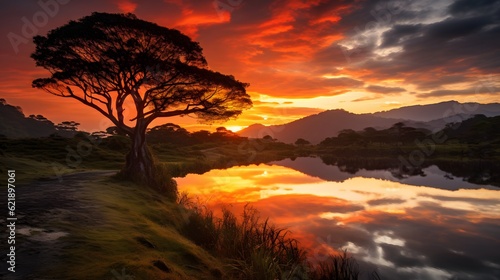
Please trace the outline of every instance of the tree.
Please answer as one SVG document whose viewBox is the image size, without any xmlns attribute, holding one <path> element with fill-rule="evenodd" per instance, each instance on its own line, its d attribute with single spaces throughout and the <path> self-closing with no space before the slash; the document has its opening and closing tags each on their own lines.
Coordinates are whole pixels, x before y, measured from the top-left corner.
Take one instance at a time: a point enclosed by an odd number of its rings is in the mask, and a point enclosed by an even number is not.
<svg viewBox="0 0 500 280">
<path fill-rule="evenodd" d="M 69 131 L 74 132 L 78 130 L 78 126 L 81 124 L 74 121 L 63 121 L 55 126 L 56 129 L 58 130 L 65 131 Z"/>
<path fill-rule="evenodd" d="M 31 57 L 36 61 L 36 65 L 50 71 L 51 77 L 33 80 L 33 87 L 43 89 L 57 96 L 75 99 L 105 115 L 119 130 L 131 138 L 132 144 L 121 173 L 127 177 L 149 183 L 154 176 L 153 158 L 147 147 L 145 135 L 148 126 L 154 119 L 175 116 L 193 114 L 201 121 L 206 122 L 225 120 L 239 115 L 243 109 L 251 107 L 252 103 L 245 89 L 248 85 L 237 80 L 232 76 L 222 74 L 209 69 L 199 44 L 177 30 L 167 28 L 139 19 L 133 14 L 94 13 L 50 31 L 46 36 L 34 36 L 36 48 Z M 131 119 L 126 119 L 126 106 L 128 115 L 132 115 Z"/>
<path fill-rule="evenodd" d="M 268 135 L 265 135 L 262 139 L 267 142 L 274 142 L 278 139 L 274 139 L 272 136 Z"/>
<path fill-rule="evenodd" d="M 311 143 L 309 141 L 302 138 L 298 138 L 295 142 L 295 145 L 300 146 L 310 145 Z"/>
</svg>

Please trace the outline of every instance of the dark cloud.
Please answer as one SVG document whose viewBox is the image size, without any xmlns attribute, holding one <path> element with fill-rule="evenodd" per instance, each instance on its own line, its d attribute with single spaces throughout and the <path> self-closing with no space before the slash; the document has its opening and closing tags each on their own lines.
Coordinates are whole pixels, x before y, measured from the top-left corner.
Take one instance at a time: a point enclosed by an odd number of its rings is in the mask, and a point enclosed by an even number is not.
<svg viewBox="0 0 500 280">
<path fill-rule="evenodd" d="M 393 204 L 398 204 L 406 202 L 405 200 L 397 198 L 383 198 L 381 199 L 375 199 L 367 201 L 367 203 L 371 206 L 375 206 Z"/>
<path fill-rule="evenodd" d="M 364 88 L 368 91 L 376 93 L 384 93 L 388 94 L 393 93 L 399 93 L 407 91 L 403 88 L 399 87 L 388 87 L 373 85 L 371 85 Z"/>
<path fill-rule="evenodd" d="M 453 15 L 467 15 L 471 14 L 475 15 L 479 15 L 483 13 L 490 13 L 492 9 L 496 10 L 500 4 L 499 0 L 457 0 L 449 6 L 449 12 Z"/>
<path fill-rule="evenodd" d="M 420 93 L 416 95 L 421 98 L 430 97 L 456 96 L 459 95 L 471 95 L 480 94 L 495 95 L 499 93 L 500 92 L 500 88 L 493 87 L 489 87 L 477 86 L 478 87 L 464 89 L 460 90 L 436 90 L 424 93 Z"/>
<path fill-rule="evenodd" d="M 365 96 L 352 100 L 350 101 L 352 102 L 358 102 L 369 101 L 373 100 L 380 99 L 380 96 Z"/>
<path fill-rule="evenodd" d="M 460 0 L 453 3 L 444 10 L 433 10 L 432 5 L 427 7 L 420 5 L 426 1 L 414 1 L 408 4 L 397 14 L 392 13 L 388 24 L 382 24 L 373 17 L 374 5 L 368 4 L 348 15 L 342 21 L 353 25 L 353 30 L 349 32 L 346 40 L 357 43 L 354 49 L 349 50 L 351 60 L 349 66 L 359 70 L 367 70 L 371 72 L 362 79 L 387 79 L 398 78 L 416 86 L 421 90 L 433 90 L 437 92 L 420 95 L 420 97 L 431 97 L 454 94 L 451 92 L 438 92 L 439 87 L 450 84 L 471 82 L 471 75 L 477 80 L 478 75 L 500 72 L 500 60 L 497 54 L 500 49 L 500 1 L 464 1 Z M 379 38 L 380 45 L 373 45 L 375 32 L 382 26 L 389 27 Z M 394 52 L 382 57 L 378 56 L 377 52 L 390 47 L 396 48 Z M 371 21 L 377 24 L 371 30 L 363 25 Z M 473 94 L 469 91 L 457 92 L 463 95 Z M 358 20 L 357 24 L 354 19 Z"/>
<path fill-rule="evenodd" d="M 479 17 L 467 18 L 452 18 L 439 22 L 428 25 L 425 29 L 425 38 L 429 41 L 438 43 L 449 42 L 449 40 L 458 39 L 470 35 L 479 31 L 488 25 L 494 23 L 493 19 L 488 17 L 478 16 Z"/>
<path fill-rule="evenodd" d="M 364 83 L 365 82 L 354 79 L 345 77 L 340 77 L 342 78 L 331 78 L 326 80 L 329 82 L 325 83 L 331 86 L 351 87 L 359 87 L 364 85 Z"/>
<path fill-rule="evenodd" d="M 445 85 L 449 85 L 454 84 L 468 82 L 474 82 L 476 78 L 470 77 L 465 73 L 463 74 L 449 75 L 433 77 L 419 81 L 417 86 L 419 90 L 434 90 L 439 88 Z M 409 76 L 408 80 L 412 80 L 411 76 L 410 78 Z M 415 77 L 416 80 L 419 77 Z"/>
<path fill-rule="evenodd" d="M 500 204 L 500 201 L 497 199 L 478 198 L 468 197 L 455 197 L 451 196 L 433 195 L 425 194 L 423 193 L 418 195 L 428 197 L 441 201 L 454 201 L 465 202 L 470 203 L 476 205 L 496 205 Z"/>
<path fill-rule="evenodd" d="M 403 267 L 424 267 L 424 262 L 415 256 L 411 257 L 411 253 L 403 246 L 394 245 L 385 243 L 380 244 L 381 249 L 382 247 L 384 257 L 394 263 L 398 267 L 402 268 Z"/>
<path fill-rule="evenodd" d="M 422 24 L 412 25 L 406 24 L 402 25 L 400 24 L 396 24 L 389 30 L 383 33 L 382 38 L 382 43 L 379 48 L 391 47 L 399 45 L 401 41 L 414 37 L 418 35 L 422 28 Z"/>
</svg>

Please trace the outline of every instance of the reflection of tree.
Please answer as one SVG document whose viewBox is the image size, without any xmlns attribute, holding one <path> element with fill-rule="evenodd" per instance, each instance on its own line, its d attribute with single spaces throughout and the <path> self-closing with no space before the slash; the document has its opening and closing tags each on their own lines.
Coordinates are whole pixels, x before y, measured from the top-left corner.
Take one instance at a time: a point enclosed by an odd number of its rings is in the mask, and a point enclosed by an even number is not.
<svg viewBox="0 0 500 280">
<path fill-rule="evenodd" d="M 403 144 L 413 144 L 416 139 L 421 139 L 427 137 L 431 132 L 425 129 L 409 127 L 401 122 L 399 122 L 387 129 L 378 130 L 372 127 L 368 127 L 360 131 L 355 131 L 351 129 L 345 129 L 340 131 L 337 137 L 331 137 L 327 138 L 320 143 L 321 146 L 351 146 L 356 145 L 365 147 L 368 145 L 380 144 L 385 145 L 400 146 Z"/>
<path fill-rule="evenodd" d="M 418 168 L 408 168 L 398 160 L 394 158 L 380 158 L 346 157 L 327 155 L 321 155 L 320 158 L 324 164 L 337 166 L 341 171 L 353 174 L 362 169 L 369 170 L 389 170 L 395 178 L 402 179 L 414 176 L 426 176 L 422 170 L 434 164 L 440 169 L 456 177 L 464 178 L 468 182 L 476 184 L 487 184 L 500 186 L 500 163 L 493 161 L 483 161 L 479 160 L 471 161 L 435 160 L 428 160 Z"/>
<path fill-rule="evenodd" d="M 304 146 L 312 144 L 309 141 L 302 138 L 298 138 L 295 142 L 295 145 L 300 146 Z"/>
</svg>

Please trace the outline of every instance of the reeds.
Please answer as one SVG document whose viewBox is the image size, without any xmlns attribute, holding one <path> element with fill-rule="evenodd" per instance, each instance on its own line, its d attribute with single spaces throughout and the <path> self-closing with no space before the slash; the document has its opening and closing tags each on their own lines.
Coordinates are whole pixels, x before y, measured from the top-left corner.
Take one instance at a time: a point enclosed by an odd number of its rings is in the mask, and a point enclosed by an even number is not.
<svg viewBox="0 0 500 280">
<path fill-rule="evenodd" d="M 222 214 L 220 218 L 216 217 L 212 211 L 199 204 L 193 203 L 183 195 L 179 201 L 190 210 L 190 215 L 181 229 L 182 234 L 217 257 L 222 258 L 227 264 L 227 271 L 230 277 L 234 279 L 260 280 L 311 279 L 325 280 L 330 279 L 350 280 L 359 278 L 360 273 L 359 268 L 355 259 L 347 255 L 347 251 L 337 256 L 333 256 L 322 262 L 313 264 L 307 260 L 307 252 L 299 246 L 299 242 L 295 239 L 290 237 L 287 229 L 278 227 L 270 223 L 268 219 L 261 219 L 258 211 L 249 205 L 245 206 L 241 220 L 226 208 L 222 208 Z M 373 279 L 379 279 L 375 272 Z"/>
</svg>

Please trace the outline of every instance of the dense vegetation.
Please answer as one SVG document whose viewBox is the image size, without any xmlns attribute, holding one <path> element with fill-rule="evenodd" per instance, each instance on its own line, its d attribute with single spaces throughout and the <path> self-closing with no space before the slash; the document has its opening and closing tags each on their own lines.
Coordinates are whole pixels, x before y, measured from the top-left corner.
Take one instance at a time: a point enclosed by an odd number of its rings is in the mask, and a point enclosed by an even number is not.
<svg viewBox="0 0 500 280">
<path fill-rule="evenodd" d="M 344 171 L 354 173 L 361 169 L 392 169 L 395 177 L 402 177 L 422 174 L 422 169 L 431 165 L 437 165 L 443 170 L 473 183 L 482 184 L 490 184 L 500 186 L 500 143 L 500 134 L 498 128 L 500 124 L 500 117 L 486 117 L 482 115 L 478 115 L 458 123 L 450 123 L 442 130 L 433 132 L 423 129 L 408 127 L 401 123 L 397 123 L 387 129 L 366 128 L 361 131 L 345 130 L 340 132 L 338 136 L 325 139 L 319 145 L 315 147 L 315 151 L 326 164 L 341 165 Z"/>
</svg>

